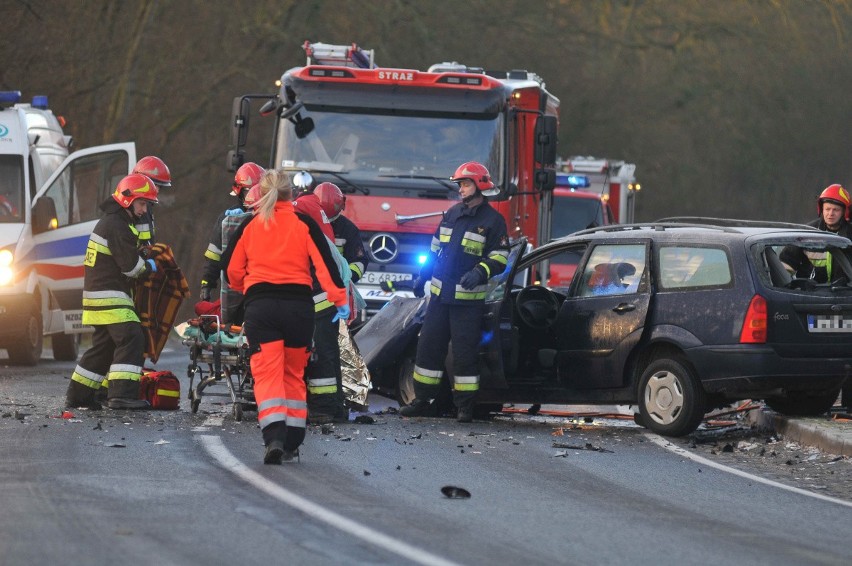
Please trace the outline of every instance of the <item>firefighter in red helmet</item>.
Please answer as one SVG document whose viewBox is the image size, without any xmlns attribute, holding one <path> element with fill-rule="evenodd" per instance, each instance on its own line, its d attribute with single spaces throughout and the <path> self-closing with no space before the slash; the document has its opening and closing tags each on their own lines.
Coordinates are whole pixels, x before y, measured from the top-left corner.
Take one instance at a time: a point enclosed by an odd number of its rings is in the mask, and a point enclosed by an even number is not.
<svg viewBox="0 0 852 566">
<path fill-rule="evenodd" d="M 92 345 L 82 356 L 72 375 L 66 394 L 66 406 L 100 408 L 95 395 L 102 390 L 103 383 L 108 382 L 107 406 L 114 409 L 142 409 L 148 407 L 147 401 L 139 400 L 139 388 L 145 349 L 145 336 L 131 296 L 132 280 L 144 277 L 157 269 L 153 259 L 145 259 L 140 255 L 138 236 L 132 225 L 148 212 L 151 205 L 158 203 L 158 188 L 150 178 L 140 174 L 132 174 L 122 178 L 111 197 L 100 205 L 105 214 L 96 225 L 88 242 L 84 263 L 84 279 L 82 324 L 94 326 Z"/>
<path fill-rule="evenodd" d="M 147 156 L 140 159 L 133 168 L 132 173 L 145 175 L 152 180 L 159 190 L 171 187 L 171 175 L 169 169 L 166 165 L 163 160 L 155 156 Z M 142 245 L 150 244 L 155 242 L 155 227 L 153 213 L 149 209 L 148 214 L 141 217 L 134 228 L 139 232 L 139 240 Z"/>
<path fill-rule="evenodd" d="M 849 214 L 850 200 L 850 193 L 839 184 L 832 184 L 822 191 L 817 200 L 818 204 L 818 218 L 808 224 L 824 231 L 831 232 L 847 238 L 852 239 L 852 228 L 847 219 Z M 843 273 L 833 257 L 827 252 L 807 251 L 795 246 L 787 246 L 781 251 L 780 258 L 797 277 L 812 279 L 818 283 L 826 283 L 832 280 L 834 275 Z"/>
<path fill-rule="evenodd" d="M 445 362 L 450 341 L 453 349 L 452 380 L 453 398 L 458 410 L 457 418 L 460 423 L 472 421 L 475 397 L 479 389 L 479 346 L 482 339 L 482 321 L 487 282 L 490 278 L 503 272 L 507 264 L 509 245 L 506 225 L 501 215 L 489 205 L 485 197 L 496 194 L 497 190 L 486 167 L 478 162 L 467 162 L 458 167 L 451 180 L 458 184 L 461 201 L 446 212 L 432 239 L 431 253 L 414 284 L 414 295 L 424 297 L 423 283 L 429 281 L 430 298 L 418 342 L 414 371 L 415 401 L 399 410 L 403 416 L 420 416 L 429 413 L 432 400 L 436 397 L 445 372 Z"/>
<path fill-rule="evenodd" d="M 217 219 L 212 230 L 208 246 L 204 254 L 206 260 L 204 265 L 201 283 L 200 297 L 201 301 L 210 301 L 219 281 L 222 264 L 223 245 L 222 240 L 222 223 L 226 216 L 236 215 L 245 213 L 246 209 L 244 200 L 250 189 L 260 181 L 265 169 L 254 162 L 247 162 L 238 169 L 235 175 L 233 184 L 229 195 L 237 197 L 239 203 L 238 207 L 229 209 L 221 213 Z"/>
</svg>

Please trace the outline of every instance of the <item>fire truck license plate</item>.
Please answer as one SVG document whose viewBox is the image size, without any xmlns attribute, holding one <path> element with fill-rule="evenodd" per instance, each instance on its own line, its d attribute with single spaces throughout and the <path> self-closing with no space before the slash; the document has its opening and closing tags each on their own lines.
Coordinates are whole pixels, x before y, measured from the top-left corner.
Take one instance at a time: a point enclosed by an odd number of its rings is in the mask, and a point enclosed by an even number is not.
<svg viewBox="0 0 852 566">
<path fill-rule="evenodd" d="M 808 330 L 813 333 L 824 332 L 832 333 L 835 332 L 852 332 L 852 318 L 841 315 L 808 315 L 807 319 L 808 323 Z"/>
<path fill-rule="evenodd" d="M 363 274 L 359 281 L 359 283 L 378 285 L 382 282 L 387 281 L 399 281 L 412 280 L 413 278 L 412 274 L 391 272 L 372 272 L 368 271 Z"/>
</svg>

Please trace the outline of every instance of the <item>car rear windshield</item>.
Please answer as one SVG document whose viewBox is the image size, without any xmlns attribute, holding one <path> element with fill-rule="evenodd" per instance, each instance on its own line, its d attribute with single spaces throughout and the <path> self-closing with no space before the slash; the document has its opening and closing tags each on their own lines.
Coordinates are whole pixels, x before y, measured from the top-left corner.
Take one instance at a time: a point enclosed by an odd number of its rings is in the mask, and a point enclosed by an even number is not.
<svg viewBox="0 0 852 566">
<path fill-rule="evenodd" d="M 838 243 L 837 239 L 822 239 L 817 235 L 780 242 L 767 242 L 755 245 L 752 250 L 752 254 L 758 268 L 758 273 L 763 283 L 774 288 L 809 292 L 824 291 L 852 290 L 852 264 L 850 260 L 852 252 L 852 243 L 846 242 Z"/>
</svg>

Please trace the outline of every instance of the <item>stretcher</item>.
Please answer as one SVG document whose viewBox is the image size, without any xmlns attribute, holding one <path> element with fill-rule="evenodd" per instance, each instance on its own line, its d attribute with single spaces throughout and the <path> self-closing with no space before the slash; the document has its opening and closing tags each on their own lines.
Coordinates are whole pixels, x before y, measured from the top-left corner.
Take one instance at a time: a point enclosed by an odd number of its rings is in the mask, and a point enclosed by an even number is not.
<svg viewBox="0 0 852 566">
<path fill-rule="evenodd" d="M 189 397 L 192 414 L 197 412 L 204 396 L 230 398 L 233 418 L 237 421 L 242 421 L 244 410 L 256 410 L 252 379 L 249 361 L 249 348 L 242 327 L 222 323 L 220 316 L 215 314 L 203 315 L 175 327 L 175 330 L 181 338 L 182 343 L 189 348 L 190 360 L 187 371 L 189 382 Z M 209 387 L 222 383 L 227 387 L 227 391 L 208 391 Z"/>
</svg>

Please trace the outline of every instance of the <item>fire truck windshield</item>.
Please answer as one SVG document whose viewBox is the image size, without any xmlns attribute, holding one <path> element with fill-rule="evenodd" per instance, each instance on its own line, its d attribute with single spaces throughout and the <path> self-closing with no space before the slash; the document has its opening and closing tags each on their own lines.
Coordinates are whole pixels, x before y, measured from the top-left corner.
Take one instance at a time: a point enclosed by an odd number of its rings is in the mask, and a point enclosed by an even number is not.
<svg viewBox="0 0 852 566">
<path fill-rule="evenodd" d="M 282 120 L 278 134 L 276 160 L 283 168 L 335 173 L 362 187 L 369 187 L 373 194 L 391 192 L 397 188 L 408 189 L 422 188 L 432 192 L 455 187 L 445 182 L 460 164 L 467 161 L 477 161 L 487 165 L 497 184 L 504 147 L 503 119 L 501 114 L 478 115 L 476 120 L 470 115 L 420 115 L 406 114 L 355 113 L 352 108 L 325 109 L 301 110 L 301 119 L 311 118 L 314 127 L 308 134 L 298 138 L 294 124 Z"/>
<path fill-rule="evenodd" d="M 0 155 L 0 223 L 15 223 L 23 221 L 24 195 L 23 158 L 18 155 Z"/>
</svg>

